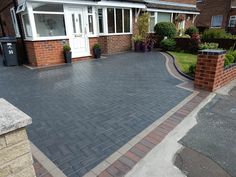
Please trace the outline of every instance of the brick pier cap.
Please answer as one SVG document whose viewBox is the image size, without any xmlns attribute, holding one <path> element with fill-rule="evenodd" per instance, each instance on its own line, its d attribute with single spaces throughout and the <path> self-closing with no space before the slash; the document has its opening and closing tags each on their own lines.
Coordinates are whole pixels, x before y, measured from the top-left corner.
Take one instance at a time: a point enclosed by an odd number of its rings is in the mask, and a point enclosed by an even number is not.
<svg viewBox="0 0 236 177">
<path fill-rule="evenodd" d="M 200 50 L 199 49 L 198 54 L 205 55 L 219 55 L 226 54 L 226 50 L 212 49 L 203 49 L 205 50 Z"/>
<path fill-rule="evenodd" d="M 31 117 L 30 117 L 15 107 L 5 100 L 4 99 L 0 99 L 0 135 L 2 135 L 11 132 L 20 128 L 26 127 L 28 125 L 32 123 L 32 121 Z"/>
</svg>

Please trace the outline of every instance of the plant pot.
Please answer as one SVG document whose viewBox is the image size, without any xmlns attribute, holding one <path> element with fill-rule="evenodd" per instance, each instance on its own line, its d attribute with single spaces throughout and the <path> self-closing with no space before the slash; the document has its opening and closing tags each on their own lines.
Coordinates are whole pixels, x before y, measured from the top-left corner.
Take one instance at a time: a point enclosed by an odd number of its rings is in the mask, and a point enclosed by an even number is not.
<svg viewBox="0 0 236 177">
<path fill-rule="evenodd" d="M 139 41 L 135 42 L 134 41 L 134 46 L 135 52 L 140 52 L 140 46 L 141 42 Z"/>
<path fill-rule="evenodd" d="M 99 48 L 94 48 L 93 50 L 94 56 L 96 59 L 101 58 L 101 49 Z"/>
<path fill-rule="evenodd" d="M 140 47 L 140 51 L 142 52 L 146 52 L 147 50 L 147 44 L 145 42 L 141 42 Z"/>
<path fill-rule="evenodd" d="M 149 51 L 152 51 L 154 47 L 154 43 L 152 42 L 150 42 L 147 47 L 148 52 Z"/>
<path fill-rule="evenodd" d="M 71 52 L 64 52 L 65 63 L 71 63 L 72 61 Z"/>
</svg>

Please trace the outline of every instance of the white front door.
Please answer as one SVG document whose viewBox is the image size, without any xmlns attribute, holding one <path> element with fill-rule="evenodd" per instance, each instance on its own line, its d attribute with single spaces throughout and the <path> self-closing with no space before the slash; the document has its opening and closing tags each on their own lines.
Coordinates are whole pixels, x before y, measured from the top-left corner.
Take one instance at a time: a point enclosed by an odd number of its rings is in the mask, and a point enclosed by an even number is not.
<svg viewBox="0 0 236 177">
<path fill-rule="evenodd" d="M 89 42 L 88 36 L 87 35 L 87 31 L 85 23 L 85 12 L 83 8 L 79 7 L 77 8 L 70 8 L 68 9 L 67 18 L 67 28 L 69 36 L 69 42 L 71 47 L 72 53 L 72 58 L 82 57 L 90 55 Z"/>
</svg>

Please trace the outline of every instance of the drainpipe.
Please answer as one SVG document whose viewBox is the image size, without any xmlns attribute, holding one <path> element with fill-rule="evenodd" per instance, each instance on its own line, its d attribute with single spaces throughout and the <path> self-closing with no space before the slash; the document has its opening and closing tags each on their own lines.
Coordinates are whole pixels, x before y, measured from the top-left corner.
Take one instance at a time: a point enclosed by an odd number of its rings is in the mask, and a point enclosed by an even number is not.
<svg viewBox="0 0 236 177">
<path fill-rule="evenodd" d="M 19 30 L 21 43 L 22 43 L 22 47 L 23 53 L 22 57 L 23 57 L 22 61 L 20 61 L 20 65 L 27 63 L 28 63 L 28 57 L 25 43 L 24 38 L 24 34 L 21 21 L 20 19 L 21 19 L 19 14 L 16 14 L 16 18 Z M 17 11 L 17 7 L 18 5 L 17 0 L 13 0 L 14 8 L 15 8 L 15 12 Z"/>
<path fill-rule="evenodd" d="M 4 29 L 2 19 L 0 15 L 0 26 L 2 33 L 3 37 L 4 36 L 6 35 Z"/>
</svg>

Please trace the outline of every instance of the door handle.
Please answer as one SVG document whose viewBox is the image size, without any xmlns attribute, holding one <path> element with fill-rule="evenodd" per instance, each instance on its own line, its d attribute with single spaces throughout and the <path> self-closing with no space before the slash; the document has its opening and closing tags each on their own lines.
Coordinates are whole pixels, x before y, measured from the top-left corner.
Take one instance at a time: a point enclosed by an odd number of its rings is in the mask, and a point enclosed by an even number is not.
<svg viewBox="0 0 236 177">
<path fill-rule="evenodd" d="M 73 36 L 78 37 L 82 37 L 82 34 L 76 34 Z"/>
</svg>

